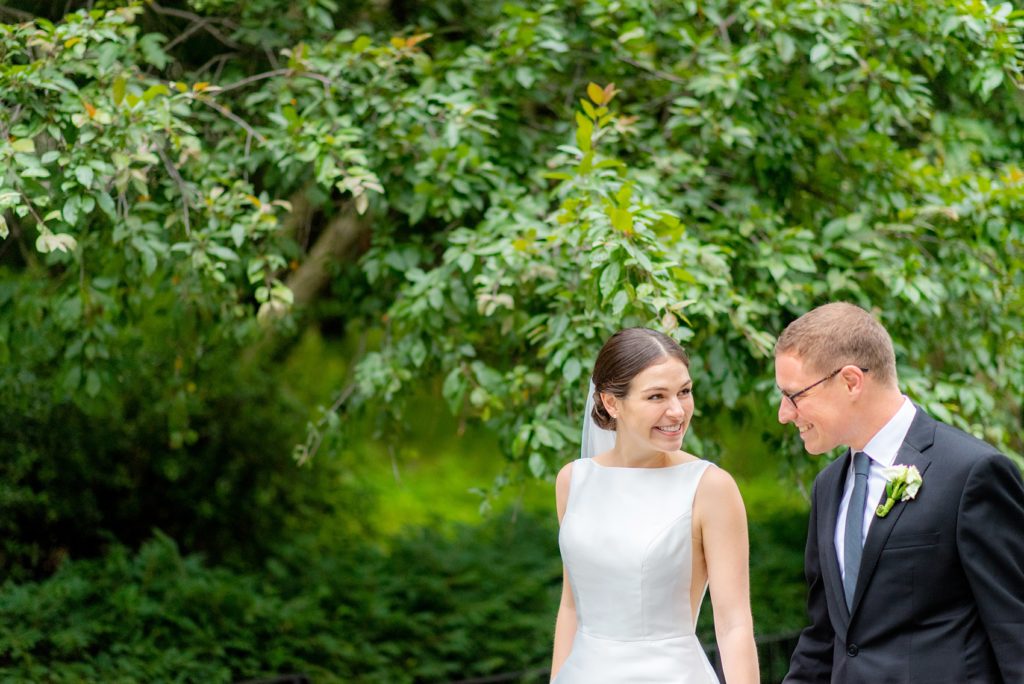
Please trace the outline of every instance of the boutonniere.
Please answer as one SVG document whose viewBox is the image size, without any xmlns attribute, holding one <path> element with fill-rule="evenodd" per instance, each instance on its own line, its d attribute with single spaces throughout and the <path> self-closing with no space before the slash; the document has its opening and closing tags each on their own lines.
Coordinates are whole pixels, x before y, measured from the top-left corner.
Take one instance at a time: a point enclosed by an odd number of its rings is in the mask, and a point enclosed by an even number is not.
<svg viewBox="0 0 1024 684">
<path fill-rule="evenodd" d="M 896 501 L 908 501 L 915 498 L 923 482 L 922 477 L 916 466 L 896 465 L 883 469 L 882 473 L 887 481 L 886 488 L 886 501 L 878 506 L 875 512 L 878 517 L 885 517 L 889 513 Z"/>
</svg>

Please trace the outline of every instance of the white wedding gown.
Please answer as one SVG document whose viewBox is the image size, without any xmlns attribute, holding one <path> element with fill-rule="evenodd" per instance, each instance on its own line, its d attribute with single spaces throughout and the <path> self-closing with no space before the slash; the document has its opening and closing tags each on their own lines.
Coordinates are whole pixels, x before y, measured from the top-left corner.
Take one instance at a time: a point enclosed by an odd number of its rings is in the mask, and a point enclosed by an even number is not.
<svg viewBox="0 0 1024 684">
<path fill-rule="evenodd" d="M 601 466 L 589 458 L 573 462 L 569 496 L 558 539 L 575 601 L 578 626 L 570 654 L 553 681 L 559 684 L 718 684 L 718 680 L 695 634 L 695 621 L 690 599 L 692 567 L 692 507 L 697 485 L 710 462 L 699 460 L 663 468 L 622 468 Z"/>
</svg>

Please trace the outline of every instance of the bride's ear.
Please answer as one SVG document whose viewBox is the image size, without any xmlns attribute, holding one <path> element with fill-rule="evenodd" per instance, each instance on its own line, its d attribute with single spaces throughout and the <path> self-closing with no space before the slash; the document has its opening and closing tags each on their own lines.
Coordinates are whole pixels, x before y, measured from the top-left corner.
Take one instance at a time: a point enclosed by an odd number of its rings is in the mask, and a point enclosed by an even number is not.
<svg viewBox="0 0 1024 684">
<path fill-rule="evenodd" d="M 613 394 L 606 392 L 601 392 L 600 395 L 601 400 L 607 414 L 613 419 L 617 418 L 617 399 Z"/>
</svg>

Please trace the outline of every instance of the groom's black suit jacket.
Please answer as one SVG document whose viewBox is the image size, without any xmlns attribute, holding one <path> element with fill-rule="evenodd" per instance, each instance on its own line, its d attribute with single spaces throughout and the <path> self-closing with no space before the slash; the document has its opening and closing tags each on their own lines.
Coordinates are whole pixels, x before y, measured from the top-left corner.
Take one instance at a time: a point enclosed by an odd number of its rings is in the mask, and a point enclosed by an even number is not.
<svg viewBox="0 0 1024 684">
<path fill-rule="evenodd" d="M 866 538 L 852 610 L 847 609 L 834 541 L 838 510 L 848 470 L 849 452 L 825 468 L 815 480 L 805 561 L 810 625 L 802 632 L 784 684 L 1024 684 L 1024 487 L 1019 470 L 993 447 L 928 416 L 920 407 L 894 463 L 917 466 L 924 480 L 915 500 L 897 503 L 886 517 L 873 519 Z"/>
</svg>

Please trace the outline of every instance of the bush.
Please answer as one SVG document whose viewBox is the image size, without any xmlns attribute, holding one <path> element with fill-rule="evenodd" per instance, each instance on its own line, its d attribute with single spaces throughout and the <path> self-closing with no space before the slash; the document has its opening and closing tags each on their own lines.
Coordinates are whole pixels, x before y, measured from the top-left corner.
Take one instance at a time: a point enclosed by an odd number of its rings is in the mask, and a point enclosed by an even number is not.
<svg viewBox="0 0 1024 684">
<path fill-rule="evenodd" d="M 365 521 L 362 488 L 344 478 L 345 462 L 325 458 L 307 468 L 297 468 L 290 454 L 305 419 L 305 411 L 281 392 L 281 377 L 256 364 L 233 362 L 241 350 L 232 344 L 207 353 L 184 374 L 174 373 L 174 348 L 165 345 L 126 365 L 117 394 L 104 393 L 87 402 L 72 402 L 53 389 L 58 379 L 28 364 L 0 368 L 0 392 L 5 398 L 4 418 L 0 422 L 4 458 L 0 460 L 0 576 L 15 578 L 41 577 L 54 571 L 65 557 L 80 559 L 99 555 L 112 539 L 134 548 L 151 536 L 152 528 L 162 529 L 188 552 L 203 552 L 211 560 L 254 561 L 295 526 L 321 525 L 344 505 L 349 511 L 345 527 L 359 529 Z"/>
<path fill-rule="evenodd" d="M 198 555 L 182 556 L 172 539 L 160 533 L 135 555 L 118 546 L 102 559 L 66 562 L 50 579 L 21 585 L 7 582 L 0 593 L 0 677 L 3 681 L 62 682 L 97 681 L 228 681 L 286 673 L 304 673 L 317 682 L 416 682 L 443 681 L 531 668 L 547 663 L 561 574 L 552 522 L 521 515 L 516 522 L 496 518 L 478 527 L 459 527 L 450 534 L 419 528 L 395 540 L 389 552 L 366 543 L 330 553 L 307 542 L 293 543 L 273 556 L 261 574 L 207 566 Z"/>
<path fill-rule="evenodd" d="M 183 555 L 171 538 L 159 533 L 136 553 L 117 545 L 102 559 L 68 561 L 50 579 L 18 585 L 9 581 L 0 590 L 0 680 L 53 683 L 87 681 L 189 681 L 222 682 L 302 672 L 316 682 L 443 682 L 547 667 L 562 576 L 553 515 L 520 514 L 517 520 L 497 516 L 477 526 L 460 525 L 443 532 L 433 527 L 412 528 L 392 540 L 386 549 L 375 543 L 309 535 L 278 546 L 259 571 L 212 567 L 197 555 Z M 807 515 L 798 497 L 780 494 L 776 483 L 743 487 L 751 517 L 753 610 L 758 634 L 764 637 L 804 625 L 802 557 Z M 702 634 L 705 645 L 713 645 L 709 606 L 703 611 Z"/>
</svg>

